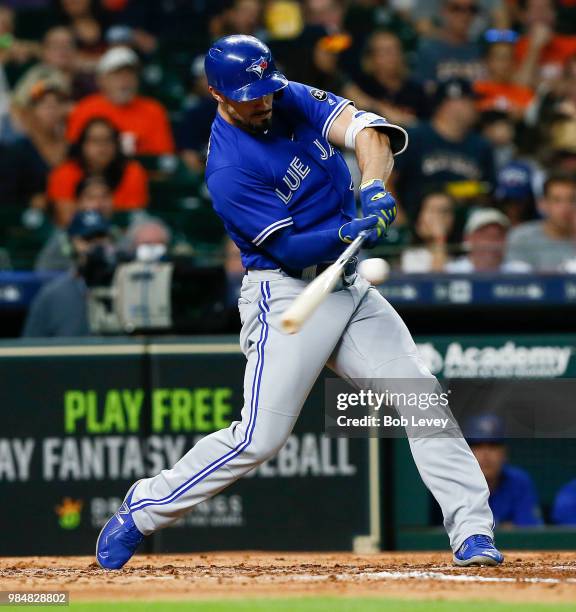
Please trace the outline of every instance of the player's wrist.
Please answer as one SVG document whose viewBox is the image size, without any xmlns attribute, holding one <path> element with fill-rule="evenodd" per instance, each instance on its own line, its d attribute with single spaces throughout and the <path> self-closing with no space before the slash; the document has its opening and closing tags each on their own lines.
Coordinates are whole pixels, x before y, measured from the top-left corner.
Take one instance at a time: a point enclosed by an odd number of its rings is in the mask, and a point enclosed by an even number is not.
<svg viewBox="0 0 576 612">
<path fill-rule="evenodd" d="M 362 181 L 359 187 L 360 191 L 364 191 L 370 188 L 374 188 L 378 190 L 387 191 L 383 180 L 376 178 L 372 178 L 368 179 Z"/>
</svg>

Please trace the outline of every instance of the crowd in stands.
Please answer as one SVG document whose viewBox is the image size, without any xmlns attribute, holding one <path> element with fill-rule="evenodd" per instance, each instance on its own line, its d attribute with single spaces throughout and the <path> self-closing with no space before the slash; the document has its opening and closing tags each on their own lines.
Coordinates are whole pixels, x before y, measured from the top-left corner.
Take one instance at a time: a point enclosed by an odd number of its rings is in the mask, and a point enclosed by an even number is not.
<svg viewBox="0 0 576 612">
<path fill-rule="evenodd" d="M 411 142 L 406 152 L 398 156 L 388 186 L 400 203 L 400 215 L 378 252 L 404 273 L 515 273 L 576 271 L 576 6 L 570 0 L 168 0 L 2 0 L 0 8 L 0 265 L 17 269 L 64 270 L 73 262 L 75 251 L 69 228 L 78 212 L 95 210 L 109 222 L 113 245 L 144 215 L 160 218 L 172 232 L 168 248 L 197 255 L 200 262 L 204 247 L 229 259 L 231 247 L 221 231 L 206 233 L 196 216 L 211 210 L 203 179 L 210 127 L 216 108 L 204 75 L 203 54 L 213 39 L 232 33 L 254 34 L 271 46 L 279 66 L 292 79 L 336 92 L 408 129 Z M 348 155 L 353 175 L 357 176 L 352 155 Z"/>
</svg>

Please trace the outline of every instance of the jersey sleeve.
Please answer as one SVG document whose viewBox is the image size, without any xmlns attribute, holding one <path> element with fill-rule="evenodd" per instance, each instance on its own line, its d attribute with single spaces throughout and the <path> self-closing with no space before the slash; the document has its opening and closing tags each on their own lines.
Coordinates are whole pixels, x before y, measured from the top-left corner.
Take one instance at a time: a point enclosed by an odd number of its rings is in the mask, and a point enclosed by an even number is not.
<svg viewBox="0 0 576 612">
<path fill-rule="evenodd" d="M 284 112 L 295 113 L 321 132 L 322 136 L 327 139 L 331 127 L 338 116 L 347 105 L 353 104 L 351 100 L 346 99 L 329 92 L 291 81 L 283 91 L 282 95 L 276 103 Z"/>
<path fill-rule="evenodd" d="M 564 525 L 576 526 L 576 479 L 562 488 L 555 498 L 552 511 L 552 519 L 555 524 Z"/>
<path fill-rule="evenodd" d="M 334 122 L 347 105 L 353 105 L 352 101 L 323 90 L 313 88 L 297 82 L 289 82 L 278 102 L 281 109 L 290 114 L 296 114 L 321 132 L 323 138 L 327 139 L 331 128 Z M 390 139 L 390 145 L 394 156 L 404 152 L 408 143 L 408 136 L 405 130 L 400 126 L 390 123 L 383 117 L 386 123 L 377 128 L 387 134 Z"/>
<path fill-rule="evenodd" d="M 518 482 L 518 493 L 515 502 L 514 517 L 513 521 L 515 526 L 535 526 L 542 525 L 541 513 L 535 488 L 530 478 L 527 475 L 523 480 Z"/>
<path fill-rule="evenodd" d="M 209 191 L 212 197 L 214 209 L 227 225 L 231 226 L 240 234 L 256 246 L 260 246 L 266 239 L 279 230 L 293 224 L 293 220 L 286 206 L 276 195 L 273 188 L 265 184 L 262 180 L 248 172 L 234 167 L 226 167 L 215 171 L 210 176 L 207 183 Z"/>
</svg>

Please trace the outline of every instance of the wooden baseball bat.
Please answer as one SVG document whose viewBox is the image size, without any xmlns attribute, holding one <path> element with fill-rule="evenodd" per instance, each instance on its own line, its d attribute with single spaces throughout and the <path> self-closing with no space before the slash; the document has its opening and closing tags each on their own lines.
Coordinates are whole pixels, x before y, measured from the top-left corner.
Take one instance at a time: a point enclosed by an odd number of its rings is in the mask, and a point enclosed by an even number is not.
<svg viewBox="0 0 576 612">
<path fill-rule="evenodd" d="M 358 252 L 371 230 L 363 230 L 333 264 L 312 281 L 284 312 L 281 317 L 281 328 L 284 333 L 293 334 L 297 333 L 336 285 L 348 260 Z"/>
</svg>

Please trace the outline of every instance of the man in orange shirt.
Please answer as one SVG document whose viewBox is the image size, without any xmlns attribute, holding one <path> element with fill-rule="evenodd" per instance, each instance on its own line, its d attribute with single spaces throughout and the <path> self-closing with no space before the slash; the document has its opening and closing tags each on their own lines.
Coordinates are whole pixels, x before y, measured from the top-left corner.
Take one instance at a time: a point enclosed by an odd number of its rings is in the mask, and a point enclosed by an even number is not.
<svg viewBox="0 0 576 612">
<path fill-rule="evenodd" d="M 100 92 L 86 97 L 75 106 L 69 118 L 67 136 L 70 142 L 74 142 L 79 136 L 87 122 L 97 117 L 104 117 L 111 121 L 121 132 L 123 152 L 128 155 L 159 155 L 174 152 L 174 144 L 170 126 L 166 112 L 160 103 L 152 99 L 138 95 L 138 82 L 139 62 L 136 53 L 128 47 L 115 47 L 106 52 L 99 61 L 97 70 Z"/>
<path fill-rule="evenodd" d="M 518 84 L 515 80 L 515 72 L 514 43 L 512 39 L 506 41 L 502 35 L 502 39 L 497 39 L 489 44 L 486 52 L 485 63 L 487 74 L 485 79 L 474 82 L 473 86 L 477 99 L 477 107 L 480 112 L 496 110 L 508 113 L 516 119 L 521 118 L 534 96 L 534 92 L 529 88 Z"/>
<path fill-rule="evenodd" d="M 525 35 L 520 38 L 516 46 L 516 59 L 519 68 L 517 78 L 518 82 L 527 86 L 536 88 L 542 80 L 549 80 L 559 77 L 565 64 L 570 57 L 576 53 L 576 36 L 561 35 L 554 32 L 554 28 L 556 20 L 556 10 L 552 0 L 523 0 L 519 3 L 522 9 L 521 17 L 524 25 Z"/>
</svg>

